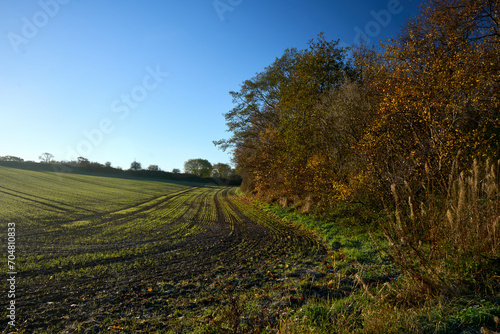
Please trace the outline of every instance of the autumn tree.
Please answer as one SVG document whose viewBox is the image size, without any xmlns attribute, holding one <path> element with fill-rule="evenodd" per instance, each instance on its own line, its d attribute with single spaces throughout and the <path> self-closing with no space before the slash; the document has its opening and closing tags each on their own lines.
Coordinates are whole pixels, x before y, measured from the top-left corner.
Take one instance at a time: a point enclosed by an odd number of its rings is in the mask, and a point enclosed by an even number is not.
<svg viewBox="0 0 500 334">
<path fill-rule="evenodd" d="M 379 106 L 379 118 L 372 125 L 365 138 L 367 151 L 378 170 L 385 175 L 389 183 L 402 183 L 413 179 L 417 183 L 429 176 L 434 185 L 445 190 L 449 173 L 458 155 L 461 163 L 469 163 L 472 156 L 487 156 L 497 158 L 500 151 L 499 93 L 500 69 L 499 0 L 433 0 L 426 5 L 419 16 L 409 21 L 400 38 L 387 44 L 384 56 L 385 63 L 380 72 L 384 74 L 377 82 L 379 89 L 385 95 Z"/>
<path fill-rule="evenodd" d="M 39 156 L 40 161 L 44 163 L 51 163 L 54 157 L 51 153 L 46 152 Z"/>
<path fill-rule="evenodd" d="M 351 66 L 355 74 L 345 81 L 341 87 L 334 87 L 324 94 L 315 107 L 315 111 L 318 115 L 318 119 L 316 131 L 317 137 L 318 152 L 308 165 L 309 173 L 314 176 L 309 184 L 310 192 L 324 194 L 326 199 L 331 203 L 339 200 L 371 201 L 379 196 L 372 196 L 379 191 L 380 184 L 379 179 L 371 167 L 362 149 L 363 140 L 366 130 L 376 118 L 378 105 L 381 95 L 373 82 L 376 78 L 376 69 L 380 67 L 381 60 L 378 53 L 364 47 L 356 47 L 352 52 L 353 57 Z"/>
<path fill-rule="evenodd" d="M 86 158 L 80 156 L 80 157 L 77 158 L 77 163 L 80 165 L 84 166 L 88 166 L 90 165 L 90 161 Z"/>
<path fill-rule="evenodd" d="M 203 159 L 190 159 L 184 163 L 184 169 L 185 173 L 197 175 L 201 177 L 210 177 L 212 171 L 212 167 L 211 163 L 207 160 Z"/>
<path fill-rule="evenodd" d="M 134 171 L 138 171 L 142 169 L 141 163 L 137 162 L 138 161 L 133 161 L 130 166 L 130 170 Z"/>
<path fill-rule="evenodd" d="M 221 148 L 233 148 L 238 171 L 243 177 L 243 188 L 258 194 L 289 198 L 295 200 L 308 196 L 310 190 L 310 181 L 314 177 L 308 165 L 314 165 L 322 153 L 322 133 L 318 132 L 321 116 L 316 107 L 322 96 L 332 89 L 340 87 L 345 79 L 352 76 L 353 72 L 346 60 L 346 51 L 338 46 L 338 41 L 328 42 L 321 33 L 318 39 L 310 42 L 307 50 L 289 49 L 271 65 L 251 79 L 244 82 L 239 92 L 231 92 L 236 107 L 225 115 L 228 127 L 234 135 L 229 139 L 216 142 Z"/>
<path fill-rule="evenodd" d="M 243 176 L 242 188 L 246 191 L 261 191 L 263 187 L 272 187 L 272 181 L 278 184 L 280 180 L 278 173 L 273 168 L 271 158 L 275 149 L 275 143 L 273 139 L 280 123 L 279 108 L 279 87 L 281 83 L 286 81 L 286 76 L 299 52 L 295 49 L 285 50 L 284 55 L 251 79 L 243 81 L 240 91 L 230 91 L 235 107 L 225 114 L 226 123 L 229 131 L 233 134 L 229 139 L 225 139 L 213 142 L 223 150 L 232 149 L 239 173 Z"/>
<path fill-rule="evenodd" d="M 149 165 L 148 168 L 149 171 L 160 171 L 160 169 L 158 165 Z"/>
<path fill-rule="evenodd" d="M 363 148 L 375 168 L 392 187 L 396 207 L 395 214 L 386 226 L 390 246 L 387 251 L 406 279 L 404 295 L 423 300 L 425 294 L 432 296 L 446 295 L 451 296 L 472 295 L 485 290 L 493 276 L 497 274 L 495 260 L 498 256 L 498 234 L 492 233 L 498 225 L 498 160 L 500 152 L 500 28 L 500 0 L 431 0 L 425 4 L 419 16 L 408 22 L 400 38 L 391 41 L 385 46 L 384 63 L 379 69 L 380 76 L 374 82 L 382 94 L 377 116 L 365 133 Z"/>
<path fill-rule="evenodd" d="M 347 61 L 346 50 L 338 46 L 338 41 L 327 42 L 324 36 L 320 35 L 317 40 L 310 41 L 308 49 L 299 54 L 293 67 L 287 77 L 287 82 L 280 87 L 280 120 L 279 143 L 284 144 L 275 156 L 276 166 L 281 172 L 283 180 L 283 188 L 288 190 L 288 197 L 295 199 L 310 196 L 319 192 L 312 184 L 317 177 L 328 179 L 329 175 L 317 175 L 320 173 L 329 172 L 330 159 L 324 145 L 324 134 L 321 130 L 323 114 L 315 107 L 326 93 L 339 88 L 343 85 L 346 79 L 352 76 L 352 70 Z"/>
<path fill-rule="evenodd" d="M 229 164 L 223 163 L 217 163 L 213 165 L 212 172 L 212 176 L 215 177 L 223 178 L 224 179 L 228 179 L 232 174 L 233 176 L 233 170 Z"/>
</svg>

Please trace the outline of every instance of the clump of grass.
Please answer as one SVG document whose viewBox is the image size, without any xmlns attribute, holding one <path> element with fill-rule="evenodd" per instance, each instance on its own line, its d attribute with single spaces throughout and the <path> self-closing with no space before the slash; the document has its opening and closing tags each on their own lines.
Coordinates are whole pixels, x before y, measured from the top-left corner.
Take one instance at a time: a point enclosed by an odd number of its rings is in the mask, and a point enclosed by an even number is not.
<svg viewBox="0 0 500 334">
<path fill-rule="evenodd" d="M 500 180 L 498 174 L 500 163 L 494 164 L 488 163 L 480 164 L 475 160 L 472 168 L 457 175 L 456 173 L 450 176 L 448 193 L 444 195 L 431 192 L 428 188 L 423 200 L 419 203 L 414 202 L 415 195 L 408 189 L 404 192 L 409 195 L 407 200 L 401 199 L 401 192 L 393 185 L 392 190 L 397 205 L 391 220 L 385 228 L 390 245 L 386 250 L 403 272 L 407 281 L 399 296 L 412 303 L 432 296 L 443 295 L 459 295 L 472 292 L 494 295 L 500 286 Z"/>
<path fill-rule="evenodd" d="M 251 334 L 256 334 L 261 333 L 272 324 L 269 314 L 266 312 L 266 308 L 256 310 L 247 296 L 243 296 L 242 294 L 228 292 L 223 299 L 222 306 L 216 311 L 214 320 L 203 330 L 203 333 L 231 333 L 236 334 L 240 333 Z"/>
</svg>

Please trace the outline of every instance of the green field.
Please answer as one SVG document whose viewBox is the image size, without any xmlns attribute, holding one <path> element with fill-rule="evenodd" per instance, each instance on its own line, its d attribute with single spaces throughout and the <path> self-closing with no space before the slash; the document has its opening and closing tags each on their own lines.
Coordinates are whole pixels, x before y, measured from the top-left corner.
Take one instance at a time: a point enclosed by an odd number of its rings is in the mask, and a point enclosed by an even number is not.
<svg viewBox="0 0 500 334">
<path fill-rule="evenodd" d="M 340 206 L 327 217 L 304 216 L 285 208 L 248 202 L 246 198 L 238 196 L 236 188 L 152 180 L 67 174 L 0 167 L 0 219 L 4 277 L 9 278 L 8 258 L 14 254 L 15 298 L 9 296 L 13 289 L 5 279 L 0 287 L 0 331 L 4 333 L 281 333 L 465 333 L 478 333 L 481 325 L 495 328 L 494 315 L 500 314 L 500 308 L 494 296 L 486 300 L 484 296 L 423 302 L 419 307 L 390 302 L 401 276 L 392 262 L 378 249 L 385 246 L 375 224 L 365 223 L 379 218 L 362 205 Z M 9 227 L 15 225 L 15 253 L 9 252 Z M 15 328 L 9 324 L 9 304 L 15 299 Z"/>
<path fill-rule="evenodd" d="M 233 188 L 104 177 L 32 171 L 0 167 L 0 191 L 2 244 L 7 245 L 7 224 L 16 223 L 16 330 L 20 332 L 93 332 L 110 331 L 146 332 L 157 331 L 188 332 L 213 328 L 216 332 L 234 326 L 228 317 L 220 316 L 237 291 L 265 296 L 265 289 L 281 289 L 286 273 L 296 273 L 299 278 L 303 276 L 326 256 L 326 250 L 313 236 L 253 207 L 236 196 Z M 268 297 L 257 309 L 265 306 L 271 316 L 258 315 L 263 327 L 276 326 L 285 307 Z M 1 312 L 2 319 L 7 319 L 8 287 L 4 284 Z M 15 329 L 7 324 L 1 329 L 8 332 Z M 251 325 L 243 323 L 236 326 L 243 329 Z"/>
</svg>

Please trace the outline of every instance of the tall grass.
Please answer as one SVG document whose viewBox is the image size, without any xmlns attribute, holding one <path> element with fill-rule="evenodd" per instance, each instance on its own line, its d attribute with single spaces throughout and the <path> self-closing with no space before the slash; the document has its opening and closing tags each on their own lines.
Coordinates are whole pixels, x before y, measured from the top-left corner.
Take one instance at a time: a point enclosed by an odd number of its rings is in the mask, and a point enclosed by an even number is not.
<svg viewBox="0 0 500 334">
<path fill-rule="evenodd" d="M 500 182 L 499 173 L 500 161 L 495 164 L 474 162 L 469 170 L 450 175 L 447 195 L 434 192 L 427 187 L 426 192 L 419 202 L 414 199 L 418 197 L 409 189 L 398 189 L 393 185 L 392 190 L 396 203 L 395 211 L 386 228 L 386 234 L 390 245 L 386 250 L 402 271 L 406 280 L 406 289 L 402 289 L 399 296 L 410 302 L 426 299 L 426 297 L 440 295 L 453 295 L 481 291 L 487 294 L 500 288 Z M 403 199 L 401 194 L 408 196 Z"/>
</svg>

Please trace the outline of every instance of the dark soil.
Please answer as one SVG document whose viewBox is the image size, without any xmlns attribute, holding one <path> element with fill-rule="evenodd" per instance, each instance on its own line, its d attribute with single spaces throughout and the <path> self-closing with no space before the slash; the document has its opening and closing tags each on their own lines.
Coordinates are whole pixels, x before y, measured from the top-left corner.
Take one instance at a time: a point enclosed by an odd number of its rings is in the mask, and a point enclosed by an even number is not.
<svg viewBox="0 0 500 334">
<path fill-rule="evenodd" d="M 276 269 L 299 258 L 316 258 L 319 262 L 326 253 L 325 248 L 310 234 L 279 221 L 264 213 L 251 209 L 247 212 L 244 205 L 226 189 L 216 191 L 211 189 L 193 196 L 178 209 L 182 211 L 174 220 L 161 222 L 155 230 L 118 237 L 115 241 L 85 243 L 85 236 L 97 235 L 110 226 L 125 226 L 138 219 L 147 218 L 150 213 L 168 209 L 177 196 L 186 196 L 189 190 L 162 197 L 148 203 L 142 203 L 136 210 L 87 217 L 93 224 L 77 229 L 55 228 L 53 232 L 36 229 L 18 231 L 21 247 L 17 256 L 28 254 L 73 256 L 95 252 L 109 252 L 126 248 L 132 249 L 147 245 L 152 246 L 137 252 L 117 257 L 90 260 L 60 267 L 52 265 L 48 268 L 33 270 L 19 270 L 16 295 L 16 329 L 20 332 L 65 332 L 96 333 L 104 331 L 117 331 L 144 332 L 170 330 L 179 318 L 196 315 L 201 316 L 206 308 L 224 303 L 225 297 L 236 291 L 249 290 L 283 278 L 284 272 Z M 214 221 L 202 221 L 204 207 L 215 202 L 217 214 Z M 102 271 L 97 274 L 74 274 L 75 271 L 102 266 Z M 190 229 L 196 227 L 198 232 L 185 236 L 178 226 L 183 224 Z M 295 272 L 316 275 L 309 265 Z M 288 304 L 299 304 L 301 299 L 291 298 Z M 4 326 L 5 333 L 11 331 L 12 326 Z M 324 291 L 312 291 L 316 294 L 329 294 Z M 7 298 L 2 298 L 2 312 Z M 62 224 L 72 222 L 56 222 Z"/>
</svg>

